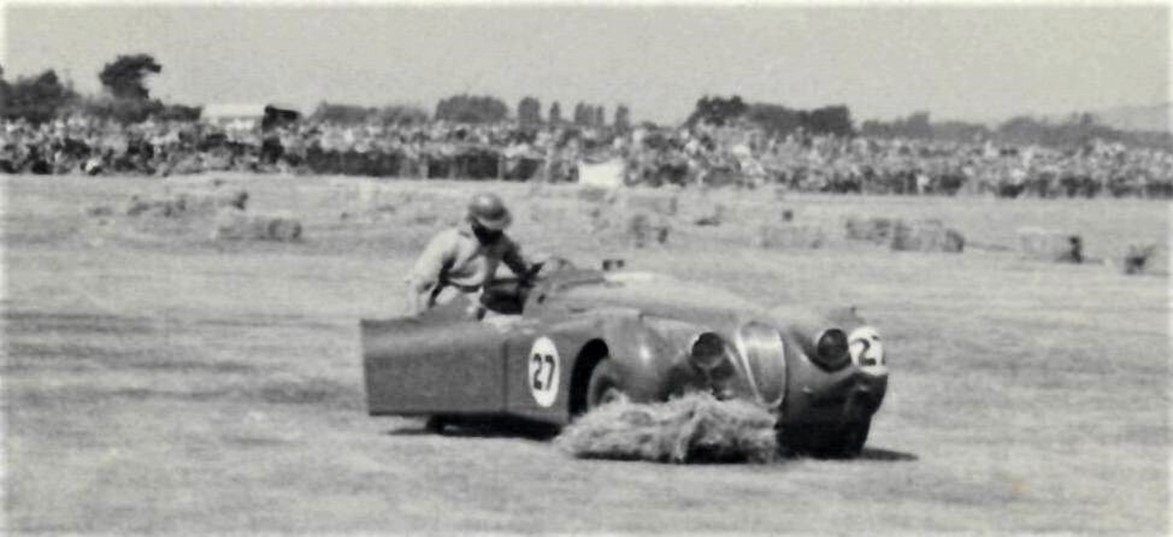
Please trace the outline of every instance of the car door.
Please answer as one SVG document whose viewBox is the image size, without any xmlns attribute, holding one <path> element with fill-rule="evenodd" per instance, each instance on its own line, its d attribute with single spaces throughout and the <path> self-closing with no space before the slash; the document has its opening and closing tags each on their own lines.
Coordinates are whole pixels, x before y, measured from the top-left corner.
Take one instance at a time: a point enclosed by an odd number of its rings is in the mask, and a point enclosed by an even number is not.
<svg viewBox="0 0 1173 537">
<path fill-rule="evenodd" d="M 499 330 L 476 321 L 461 320 L 398 319 L 387 321 L 363 321 L 362 330 L 365 378 L 370 414 L 421 415 L 443 413 L 496 413 L 504 411 L 504 334 Z"/>
</svg>

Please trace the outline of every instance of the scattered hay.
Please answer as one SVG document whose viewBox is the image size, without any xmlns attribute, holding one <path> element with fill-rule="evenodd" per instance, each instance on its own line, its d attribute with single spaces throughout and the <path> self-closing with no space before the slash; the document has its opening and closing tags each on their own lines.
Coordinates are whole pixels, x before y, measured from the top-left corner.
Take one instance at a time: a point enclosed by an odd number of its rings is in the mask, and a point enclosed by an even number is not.
<svg viewBox="0 0 1173 537">
<path fill-rule="evenodd" d="M 965 245 L 965 238 L 961 233 L 951 228 L 947 228 L 938 220 L 925 220 L 916 222 L 908 223 L 898 220 L 894 226 L 889 248 L 898 251 L 911 251 L 958 253 L 963 252 Z"/>
<path fill-rule="evenodd" d="M 746 401 L 718 401 L 709 394 L 697 392 L 664 403 L 638 404 L 620 400 L 595 409 L 565 428 L 554 441 L 558 447 L 579 458 L 634 460 L 679 463 L 727 462 L 769 462 L 776 459 L 778 446 L 774 428 L 775 418 L 767 410 Z"/>
<path fill-rule="evenodd" d="M 823 247 L 826 243 L 826 234 L 821 227 L 809 225 L 797 225 L 791 224 L 773 225 L 767 224 L 759 227 L 755 242 L 756 247 L 771 249 L 815 249 Z"/>
<path fill-rule="evenodd" d="M 212 240 L 261 240 L 283 242 L 293 242 L 298 240 L 302 237 L 303 227 L 299 220 L 287 216 L 257 215 L 249 214 L 242 210 L 232 208 L 223 210 L 216 215 L 212 236 Z"/>
<path fill-rule="evenodd" d="M 1079 263 L 1083 262 L 1083 247 L 1082 238 L 1078 235 L 1067 234 L 1038 228 L 1021 228 L 1017 230 L 1019 248 L 1021 256 L 1025 258 L 1046 261 Z"/>
<path fill-rule="evenodd" d="M 654 242 L 662 245 L 667 244 L 671 228 L 666 219 L 645 213 L 637 213 L 629 216 L 627 224 L 627 237 L 635 248 L 643 248 Z"/>
</svg>

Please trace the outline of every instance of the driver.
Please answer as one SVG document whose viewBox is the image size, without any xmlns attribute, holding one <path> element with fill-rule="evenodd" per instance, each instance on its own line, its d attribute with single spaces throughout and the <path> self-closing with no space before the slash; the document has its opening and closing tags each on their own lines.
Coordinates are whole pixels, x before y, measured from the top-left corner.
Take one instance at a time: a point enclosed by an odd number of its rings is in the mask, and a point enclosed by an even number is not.
<svg viewBox="0 0 1173 537">
<path fill-rule="evenodd" d="M 541 266 L 532 265 L 523 258 L 517 245 L 503 232 L 511 223 L 511 214 L 498 196 L 490 193 L 476 194 L 468 205 L 467 225 L 445 230 L 434 237 L 417 260 L 407 279 L 409 308 L 412 315 L 418 315 L 440 303 L 445 303 L 461 295 L 478 295 L 491 283 L 499 264 L 503 263 L 524 282 Z M 481 316 L 483 311 L 471 312 Z M 470 296 L 476 304 L 477 296 Z"/>
</svg>

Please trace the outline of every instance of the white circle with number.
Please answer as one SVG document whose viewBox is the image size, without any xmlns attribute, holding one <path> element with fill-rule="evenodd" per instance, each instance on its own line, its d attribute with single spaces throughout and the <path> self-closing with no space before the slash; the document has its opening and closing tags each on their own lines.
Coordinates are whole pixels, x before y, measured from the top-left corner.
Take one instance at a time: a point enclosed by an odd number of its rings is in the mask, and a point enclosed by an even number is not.
<svg viewBox="0 0 1173 537">
<path fill-rule="evenodd" d="M 873 369 L 880 369 L 885 367 L 883 346 L 877 330 L 870 326 L 862 326 L 853 331 L 849 337 L 849 348 L 852 359 L 855 364 L 866 370 Z"/>
<path fill-rule="evenodd" d="M 527 381 L 535 401 L 542 407 L 549 407 L 553 405 L 557 397 L 559 387 L 560 367 L 560 359 L 554 342 L 547 337 L 540 337 L 534 343 L 528 358 L 528 374 Z"/>
</svg>

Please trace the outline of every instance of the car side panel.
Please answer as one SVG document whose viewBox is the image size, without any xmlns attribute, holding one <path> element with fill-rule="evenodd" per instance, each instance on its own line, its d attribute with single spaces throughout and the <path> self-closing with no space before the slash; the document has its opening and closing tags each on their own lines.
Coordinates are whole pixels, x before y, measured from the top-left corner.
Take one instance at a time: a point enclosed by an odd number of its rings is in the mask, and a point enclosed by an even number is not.
<svg viewBox="0 0 1173 537">
<path fill-rule="evenodd" d="M 412 319 L 365 321 L 361 324 L 364 359 L 364 374 L 370 415 L 417 415 L 437 413 L 497 413 L 504 410 L 504 364 L 502 360 L 505 338 L 501 331 L 481 323 L 468 321 L 434 323 Z"/>
<path fill-rule="evenodd" d="M 587 342 L 602 335 L 595 320 L 587 318 L 576 319 L 551 321 L 532 319 L 523 320 L 514 326 L 505 344 L 505 404 L 509 414 L 556 424 L 566 424 L 569 419 L 569 405 L 573 371 L 580 352 Z M 553 353 L 548 347 L 553 344 Z"/>
</svg>

